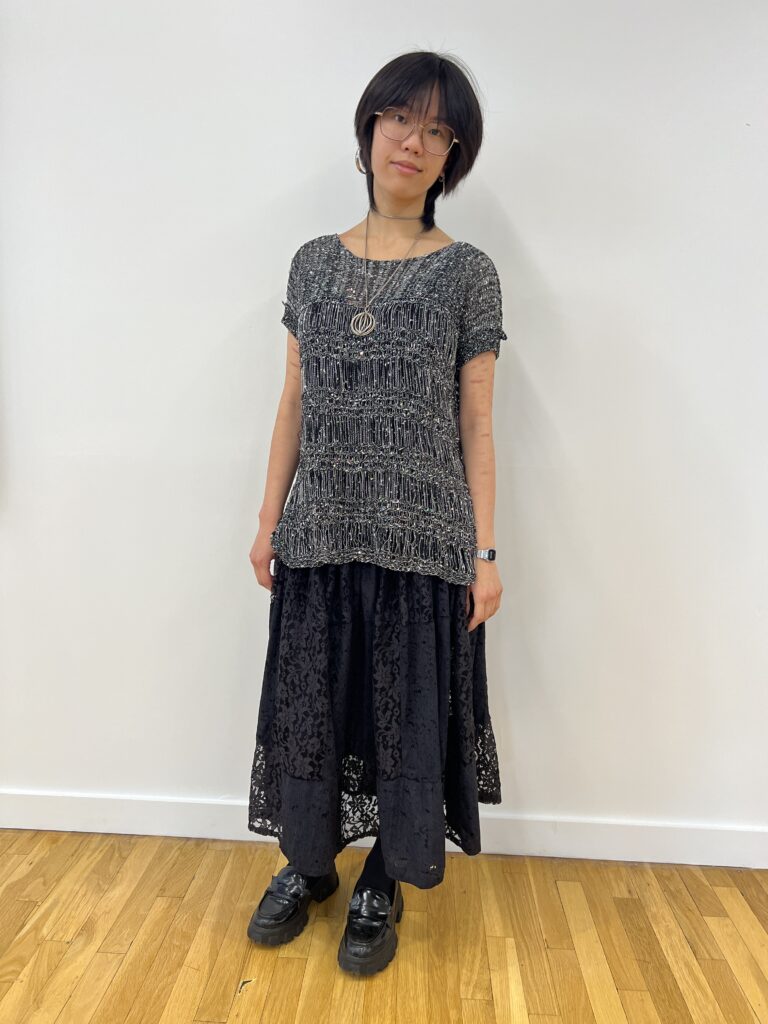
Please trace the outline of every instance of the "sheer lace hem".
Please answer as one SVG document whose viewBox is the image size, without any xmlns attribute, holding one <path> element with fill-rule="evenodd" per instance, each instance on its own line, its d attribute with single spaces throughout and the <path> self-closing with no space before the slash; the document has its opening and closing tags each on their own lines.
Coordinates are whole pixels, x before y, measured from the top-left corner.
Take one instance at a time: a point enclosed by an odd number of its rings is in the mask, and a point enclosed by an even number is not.
<svg viewBox="0 0 768 1024">
<path fill-rule="evenodd" d="M 339 832 L 336 853 L 350 843 L 365 837 L 378 835 L 381 825 L 374 766 L 353 754 L 347 754 L 342 758 L 339 794 Z M 281 839 L 283 834 L 282 809 L 282 785 L 283 773 L 279 765 L 268 759 L 266 746 L 257 742 L 253 763 L 248 820 L 249 831 Z M 499 804 L 502 800 L 497 750 L 492 725 L 488 724 L 476 730 L 474 768 L 476 779 L 476 803 Z M 445 836 L 471 856 L 479 851 L 479 838 L 471 824 L 466 825 L 457 819 L 451 807 L 462 805 L 466 799 L 465 792 L 453 800 L 445 798 L 446 776 L 443 772 L 442 780 L 444 793 L 443 808 Z M 317 780 L 314 785 L 332 787 L 332 780 Z M 414 829 L 420 828 L 419 823 L 414 823 Z"/>
</svg>

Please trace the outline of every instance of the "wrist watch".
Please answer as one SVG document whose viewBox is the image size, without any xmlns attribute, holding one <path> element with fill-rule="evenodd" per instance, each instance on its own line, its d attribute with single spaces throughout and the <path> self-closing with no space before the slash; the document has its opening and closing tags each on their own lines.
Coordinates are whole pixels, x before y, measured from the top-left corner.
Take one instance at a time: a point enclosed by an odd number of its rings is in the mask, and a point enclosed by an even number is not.
<svg viewBox="0 0 768 1024">
<path fill-rule="evenodd" d="M 496 548 L 489 548 L 485 549 L 477 548 L 475 551 L 475 556 L 487 560 L 492 561 L 496 559 Z"/>
</svg>

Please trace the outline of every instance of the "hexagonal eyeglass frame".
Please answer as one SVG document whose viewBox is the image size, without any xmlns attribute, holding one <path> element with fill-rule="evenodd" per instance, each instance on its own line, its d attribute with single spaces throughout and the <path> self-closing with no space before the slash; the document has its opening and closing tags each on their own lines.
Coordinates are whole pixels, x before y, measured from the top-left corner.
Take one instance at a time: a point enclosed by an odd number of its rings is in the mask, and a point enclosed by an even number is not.
<svg viewBox="0 0 768 1024">
<path fill-rule="evenodd" d="M 401 142 L 408 138 L 416 126 L 420 129 L 422 144 L 427 151 L 433 155 L 444 156 L 449 153 L 454 143 L 459 143 L 452 128 L 442 122 L 435 120 L 426 123 L 416 122 L 410 117 L 406 123 L 401 126 L 406 129 L 405 134 L 399 133 L 399 138 L 384 131 L 383 115 L 388 111 L 398 111 L 403 108 L 388 106 L 383 110 L 374 112 L 374 116 L 382 117 L 380 124 L 383 135 L 393 141 Z M 449 130 L 453 137 L 447 148 L 436 151 L 427 144 L 424 129 L 430 125 L 440 125 Z M 430 139 L 430 143 L 436 141 Z"/>
</svg>

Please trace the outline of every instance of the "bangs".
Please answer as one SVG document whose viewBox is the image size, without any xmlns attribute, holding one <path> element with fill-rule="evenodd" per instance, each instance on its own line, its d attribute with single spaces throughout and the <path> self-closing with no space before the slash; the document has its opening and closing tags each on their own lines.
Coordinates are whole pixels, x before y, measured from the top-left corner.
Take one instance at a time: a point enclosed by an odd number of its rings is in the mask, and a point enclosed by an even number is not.
<svg viewBox="0 0 768 1024">
<path fill-rule="evenodd" d="M 373 90 L 372 100 L 378 100 L 378 104 L 372 109 L 383 109 L 387 106 L 402 108 L 408 111 L 420 121 L 425 122 L 433 95 L 436 91 L 437 107 L 436 119 L 455 128 L 455 123 L 459 115 L 459 104 L 451 103 L 450 88 L 446 88 L 445 77 L 427 61 L 404 68 L 402 74 L 393 76 L 393 80 L 382 79 L 379 90 Z"/>
</svg>

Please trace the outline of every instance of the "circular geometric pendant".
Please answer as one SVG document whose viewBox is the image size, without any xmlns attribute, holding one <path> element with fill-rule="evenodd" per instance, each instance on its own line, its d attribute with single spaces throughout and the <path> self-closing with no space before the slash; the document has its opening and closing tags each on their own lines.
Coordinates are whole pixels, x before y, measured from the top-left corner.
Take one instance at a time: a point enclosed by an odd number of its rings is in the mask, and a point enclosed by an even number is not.
<svg viewBox="0 0 768 1024">
<path fill-rule="evenodd" d="M 363 310 L 353 315 L 350 325 L 352 332 L 357 336 L 363 336 L 371 333 L 375 326 L 375 320 L 373 314 L 367 310 Z"/>
</svg>

